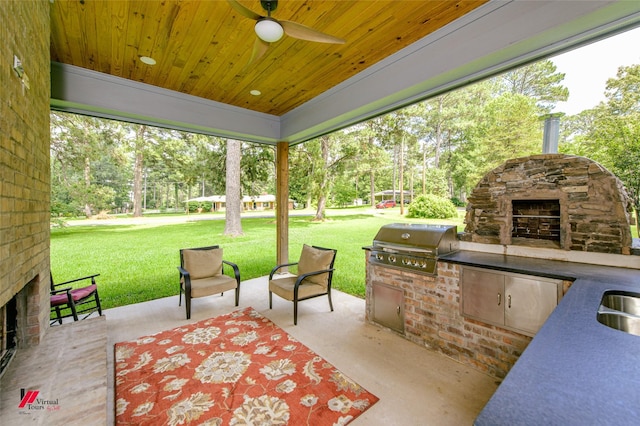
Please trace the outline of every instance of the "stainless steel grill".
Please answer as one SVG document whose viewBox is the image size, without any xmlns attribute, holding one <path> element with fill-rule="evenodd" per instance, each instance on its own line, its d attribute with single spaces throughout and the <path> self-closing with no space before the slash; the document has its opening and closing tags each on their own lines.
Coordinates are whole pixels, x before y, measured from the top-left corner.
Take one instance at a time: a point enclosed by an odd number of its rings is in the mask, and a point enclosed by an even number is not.
<svg viewBox="0 0 640 426">
<path fill-rule="evenodd" d="M 453 225 L 409 224 L 396 223 L 383 226 L 378 232 L 373 241 L 373 245 L 364 249 L 370 250 L 370 263 L 384 265 L 389 267 L 409 270 L 429 275 L 437 275 L 437 257 L 459 250 L 459 243 L 457 237 L 457 227 Z"/>
</svg>

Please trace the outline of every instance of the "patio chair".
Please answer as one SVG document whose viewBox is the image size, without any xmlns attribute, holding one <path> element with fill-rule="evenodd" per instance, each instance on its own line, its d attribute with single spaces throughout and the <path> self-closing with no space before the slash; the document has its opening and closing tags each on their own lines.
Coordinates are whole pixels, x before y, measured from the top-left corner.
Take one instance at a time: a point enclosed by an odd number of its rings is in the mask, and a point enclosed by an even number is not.
<svg viewBox="0 0 640 426">
<path fill-rule="evenodd" d="M 191 310 L 191 299 L 208 296 L 219 293 L 222 295 L 225 291 L 235 289 L 235 306 L 239 305 L 240 281 L 240 274 L 237 264 L 223 260 L 223 249 L 217 246 L 213 246 L 185 249 L 180 249 L 180 265 L 178 269 L 180 273 L 180 291 L 179 306 L 181 306 L 182 294 L 185 293 L 186 318 L 190 320 Z M 230 266 L 234 274 L 233 278 L 225 274 L 224 264 Z"/>
<path fill-rule="evenodd" d="M 64 318 L 73 317 L 74 321 L 87 318 L 94 312 L 98 312 L 98 315 L 102 316 L 102 311 L 95 277 L 99 276 L 100 274 L 91 275 L 59 283 L 54 283 L 53 275 L 50 273 L 50 304 L 51 310 L 50 325 L 62 324 Z M 71 284 L 82 282 L 86 280 L 88 285 L 74 289 Z"/>
<path fill-rule="evenodd" d="M 299 262 L 278 265 L 273 268 L 269 276 L 269 308 L 272 309 L 272 294 L 274 293 L 283 298 L 294 303 L 294 325 L 297 325 L 298 302 L 304 300 L 324 295 L 328 296 L 330 309 L 333 311 L 331 292 L 332 278 L 334 269 L 333 267 L 337 251 L 333 249 L 311 246 L 304 244 Z M 274 279 L 274 275 L 280 268 L 297 265 L 297 274 L 288 274 L 283 277 Z"/>
</svg>

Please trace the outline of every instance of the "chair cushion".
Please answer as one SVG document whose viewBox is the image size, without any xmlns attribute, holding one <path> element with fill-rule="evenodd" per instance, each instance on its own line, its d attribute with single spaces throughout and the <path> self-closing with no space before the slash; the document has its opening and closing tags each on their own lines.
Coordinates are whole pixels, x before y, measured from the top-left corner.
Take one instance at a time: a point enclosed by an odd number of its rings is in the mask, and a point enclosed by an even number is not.
<svg viewBox="0 0 640 426">
<path fill-rule="evenodd" d="M 234 289 L 237 287 L 237 280 L 226 275 L 220 275 L 218 276 L 191 280 L 191 297 L 194 298 L 202 297 L 225 292 L 226 291 Z"/>
<path fill-rule="evenodd" d="M 85 287 L 71 290 L 71 294 L 74 301 L 78 301 L 83 299 L 89 296 L 97 290 L 97 285 L 94 285 L 96 284 Z"/>
<path fill-rule="evenodd" d="M 334 256 L 334 250 L 321 250 L 304 244 L 298 265 L 298 274 L 300 275 L 311 272 L 329 269 Z M 328 273 L 327 273 L 317 275 L 308 277 L 303 283 L 310 283 L 326 286 L 328 285 Z"/>
<path fill-rule="evenodd" d="M 183 268 L 188 271 L 192 280 L 197 279 L 222 275 L 222 265 L 223 251 L 220 247 L 216 249 L 200 250 L 194 250 L 186 249 L 182 251 L 183 261 Z"/>
<path fill-rule="evenodd" d="M 281 297 L 292 302 L 294 299 L 294 288 L 297 277 L 295 276 L 288 276 L 288 277 L 270 280 L 269 285 L 269 290 Z M 326 286 L 308 283 L 308 279 L 304 281 L 308 284 L 300 285 L 298 291 L 298 298 L 301 299 L 320 294 L 325 294 L 327 290 Z"/>
<path fill-rule="evenodd" d="M 52 306 L 56 306 L 63 305 L 68 303 L 68 297 L 66 292 L 50 296 L 50 305 Z"/>
</svg>

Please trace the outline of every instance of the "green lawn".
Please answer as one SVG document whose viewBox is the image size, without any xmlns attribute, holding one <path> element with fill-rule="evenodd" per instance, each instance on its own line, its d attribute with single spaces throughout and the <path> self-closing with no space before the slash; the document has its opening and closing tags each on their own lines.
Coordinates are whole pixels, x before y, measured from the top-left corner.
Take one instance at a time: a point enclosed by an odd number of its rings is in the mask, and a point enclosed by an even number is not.
<svg viewBox="0 0 640 426">
<path fill-rule="evenodd" d="M 54 279 L 59 282 L 94 273 L 100 273 L 99 282 L 101 300 L 105 309 L 131 304 L 178 294 L 178 279 L 179 249 L 217 244 L 224 248 L 224 258 L 238 264 L 242 280 L 268 275 L 276 263 L 276 228 L 274 218 L 242 218 L 244 236 L 235 238 L 223 236 L 224 220 L 212 220 L 163 225 L 121 225 L 73 226 L 51 230 L 51 265 Z M 327 212 L 328 219 L 323 222 L 312 222 L 310 217 L 289 217 L 289 252 L 291 261 L 296 261 L 304 243 L 337 249 L 333 287 L 364 298 L 365 256 L 362 246 L 370 245 L 378 229 L 384 224 L 394 222 L 410 222 L 399 215 L 399 208 L 383 210 L 373 217 L 368 209 L 358 209 Z M 458 221 L 438 221 L 438 223 L 457 223 L 462 230 L 460 217 Z"/>
<path fill-rule="evenodd" d="M 58 282 L 100 272 L 99 283 L 101 299 L 105 309 L 169 296 L 178 294 L 178 279 L 179 249 L 217 244 L 224 248 L 224 258 L 239 265 L 242 280 L 268 275 L 276 262 L 276 231 L 274 218 L 242 218 L 244 237 L 232 238 L 223 236 L 224 220 L 212 220 L 164 225 L 121 225 L 75 226 L 51 229 L 51 265 L 54 278 Z M 399 208 L 383 210 L 372 216 L 370 208 L 327 210 L 327 221 L 314 223 L 309 216 L 289 218 L 289 247 L 290 261 L 296 261 L 304 243 L 337 249 L 334 279 L 334 288 L 364 298 L 365 284 L 365 254 L 361 247 L 370 245 L 379 228 L 386 223 L 400 222 L 442 223 L 457 224 L 459 232 L 463 230 L 463 211 L 455 221 L 409 220 L 399 215 Z M 633 225 L 632 234 L 637 238 L 637 228 Z"/>
</svg>

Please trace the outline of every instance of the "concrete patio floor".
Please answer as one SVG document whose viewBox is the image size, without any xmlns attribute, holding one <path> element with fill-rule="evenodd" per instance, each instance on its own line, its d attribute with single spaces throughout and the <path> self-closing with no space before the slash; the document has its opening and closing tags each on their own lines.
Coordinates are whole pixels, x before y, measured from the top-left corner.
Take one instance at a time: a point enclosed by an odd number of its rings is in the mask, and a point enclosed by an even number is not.
<svg viewBox="0 0 640 426">
<path fill-rule="evenodd" d="M 298 326 L 293 325 L 293 304 L 274 295 L 274 309 L 268 309 L 268 287 L 267 276 L 242 282 L 239 308 L 252 307 L 332 364 L 353 380 L 381 399 L 351 424 L 356 425 L 379 426 L 470 425 L 497 388 L 497 380 L 424 347 L 417 345 L 388 330 L 364 322 L 365 300 L 337 291 L 333 292 L 334 312 L 330 312 L 327 297 L 320 297 L 299 303 Z M 19 352 L 0 381 L 0 424 L 17 424 L 98 426 L 114 424 L 114 344 L 230 312 L 235 310 L 233 291 L 223 295 L 194 299 L 192 303 L 192 318 L 187 322 L 184 304 L 179 308 L 177 296 L 106 310 L 103 316 L 51 328 L 40 345 Z M 36 412 L 19 408 L 20 389 L 39 390 L 40 397 L 54 399 L 55 405 Z"/>
<path fill-rule="evenodd" d="M 428 349 L 410 342 L 388 330 L 365 322 L 365 300 L 337 291 L 333 292 L 334 312 L 330 312 L 327 297 L 320 297 L 299 303 L 298 326 L 293 325 L 293 304 L 274 295 L 273 310 L 268 309 L 268 281 L 266 276 L 241 283 L 240 308 L 251 306 L 332 364 L 352 379 L 380 398 L 381 400 L 350 424 L 357 425 L 403 425 L 470 425 L 497 388 L 495 379 Z M 220 296 L 193 299 L 191 320 L 187 321 L 184 304 L 179 308 L 177 296 L 106 310 L 107 327 L 108 393 L 107 414 L 108 424 L 113 424 L 114 417 L 113 402 L 113 346 L 116 342 L 128 340 L 230 312 L 235 310 L 232 291 Z"/>
</svg>

